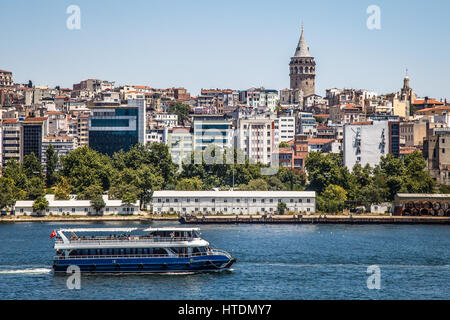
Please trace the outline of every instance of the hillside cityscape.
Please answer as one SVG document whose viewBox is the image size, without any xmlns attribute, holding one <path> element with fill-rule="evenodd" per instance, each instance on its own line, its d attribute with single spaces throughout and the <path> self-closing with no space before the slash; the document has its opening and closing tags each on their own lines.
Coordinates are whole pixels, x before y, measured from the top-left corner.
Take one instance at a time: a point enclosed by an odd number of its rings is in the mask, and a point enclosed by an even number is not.
<svg viewBox="0 0 450 320">
<path fill-rule="evenodd" d="M 72 88 L 37 86 L 31 80 L 27 83 L 15 83 L 13 71 L 0 70 L 0 142 L 2 175 L 0 182 L 2 214 L 27 214 L 52 212 L 49 207 L 57 208 L 55 214 L 132 214 L 144 210 L 156 213 L 234 213 L 334 213 L 350 210 L 389 212 L 398 194 L 423 194 L 450 193 L 450 105 L 445 98 L 421 97 L 414 90 L 407 71 L 397 90 L 383 93 L 353 88 L 328 88 L 322 96 L 315 90 L 316 76 L 320 78 L 320 61 L 316 61 L 308 45 L 303 27 L 286 71 L 291 86 L 280 90 L 261 87 L 243 90 L 224 88 L 203 88 L 199 95 L 193 96 L 184 88 L 154 88 L 149 85 L 135 84 L 116 86 L 113 80 L 87 79 L 74 84 Z M 448 215 L 447 208 L 432 209 L 428 204 L 426 214 Z M 403 207 L 403 214 L 419 215 L 421 208 Z M 200 205 L 198 198 L 214 199 L 217 195 L 222 200 Z M 304 191 L 300 198 L 288 193 L 295 191 Z"/>
</svg>

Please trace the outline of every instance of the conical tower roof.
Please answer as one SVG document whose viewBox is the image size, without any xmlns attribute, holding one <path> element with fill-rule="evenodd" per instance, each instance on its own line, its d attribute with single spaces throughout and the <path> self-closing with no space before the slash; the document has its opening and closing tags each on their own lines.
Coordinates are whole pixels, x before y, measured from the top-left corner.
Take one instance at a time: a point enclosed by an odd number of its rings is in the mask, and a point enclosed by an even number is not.
<svg viewBox="0 0 450 320">
<path fill-rule="evenodd" d="M 302 26 L 302 30 L 300 39 L 298 43 L 294 57 L 311 57 L 307 43 L 305 38 L 303 28 L 303 24 Z"/>
</svg>

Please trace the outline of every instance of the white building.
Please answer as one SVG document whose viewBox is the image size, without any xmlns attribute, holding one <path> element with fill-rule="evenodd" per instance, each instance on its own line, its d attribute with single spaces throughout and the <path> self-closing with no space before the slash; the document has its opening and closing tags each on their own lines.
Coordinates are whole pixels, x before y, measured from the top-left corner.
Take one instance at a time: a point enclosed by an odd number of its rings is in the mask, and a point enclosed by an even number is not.
<svg viewBox="0 0 450 320">
<path fill-rule="evenodd" d="M 204 151 L 207 147 L 212 145 L 216 146 L 221 150 L 233 147 L 233 125 L 231 119 L 225 119 L 224 117 L 215 115 L 200 115 L 202 116 L 195 117 L 193 122 L 194 132 L 194 149 Z"/>
<path fill-rule="evenodd" d="M 165 144 L 167 143 L 168 129 L 167 127 L 157 127 L 155 128 L 147 128 L 146 131 L 146 137 L 145 144 L 159 143 L 163 143 Z"/>
<path fill-rule="evenodd" d="M 197 214 L 201 213 L 206 214 L 276 214 L 278 211 L 278 203 L 282 202 L 286 204 L 286 211 L 291 211 L 297 213 L 302 213 L 311 214 L 315 213 L 316 201 L 315 199 L 316 195 L 314 191 L 154 191 L 152 199 L 153 209 L 153 213 L 167 213 L 171 212 L 183 214 Z"/>
<path fill-rule="evenodd" d="M 356 163 L 364 167 L 367 164 L 373 167 L 378 164 L 379 164 L 381 157 L 387 155 L 390 150 L 390 134 L 389 121 L 370 121 L 344 125 L 343 154 L 344 165 L 351 171 Z"/>
<path fill-rule="evenodd" d="M 170 128 L 176 127 L 178 124 L 178 115 L 174 114 L 164 113 L 153 113 L 151 116 L 151 121 L 156 122 L 157 127 L 158 126 L 162 126 Z"/>
<path fill-rule="evenodd" d="M 74 137 L 70 136 L 58 135 L 49 135 L 46 137 L 44 137 L 42 144 L 42 153 L 41 160 L 43 168 L 45 169 L 47 160 L 46 153 L 50 145 L 53 145 L 55 153 L 56 153 L 59 159 L 61 156 L 65 156 L 75 149 L 76 146 Z M 59 167 L 61 167 L 61 163 L 59 163 Z"/>
<path fill-rule="evenodd" d="M 298 118 L 298 133 L 302 135 L 307 135 L 311 137 L 313 137 L 317 136 L 317 123 L 312 113 L 300 112 L 299 111 Z"/>
<path fill-rule="evenodd" d="M 274 147 L 274 120 L 269 118 L 256 118 L 254 119 L 239 119 L 238 124 L 238 134 L 236 138 L 237 142 L 237 149 L 241 149 L 248 159 L 265 164 L 270 164 L 272 160 L 272 154 Z"/>
<path fill-rule="evenodd" d="M 287 142 L 293 140 L 295 136 L 295 117 L 293 116 L 283 116 L 278 118 L 274 119 L 275 131 L 275 145 L 277 146 L 282 142 Z"/>
<path fill-rule="evenodd" d="M 190 128 L 182 127 L 177 127 L 169 130 L 168 131 L 167 145 L 168 145 L 171 156 L 174 163 L 178 164 L 179 168 L 181 169 L 183 161 L 187 164 L 190 160 L 191 154 L 194 151 L 193 146 L 193 137 L 190 131 Z"/>
<path fill-rule="evenodd" d="M 85 215 L 95 215 L 97 214 L 95 210 L 91 205 L 90 200 L 77 200 L 73 194 L 70 200 L 55 200 L 53 195 L 46 195 L 45 197 L 49 203 L 48 208 L 44 211 L 45 215 Z M 122 215 L 139 213 L 140 204 L 138 199 L 135 204 L 125 205 L 121 200 L 110 200 L 107 195 L 103 195 L 103 199 L 105 203 L 105 207 L 97 215 L 105 215 L 122 214 Z M 26 200 L 22 201 L 16 201 L 15 206 L 15 215 L 38 215 L 33 209 L 33 205 L 34 201 L 30 200 Z"/>
</svg>

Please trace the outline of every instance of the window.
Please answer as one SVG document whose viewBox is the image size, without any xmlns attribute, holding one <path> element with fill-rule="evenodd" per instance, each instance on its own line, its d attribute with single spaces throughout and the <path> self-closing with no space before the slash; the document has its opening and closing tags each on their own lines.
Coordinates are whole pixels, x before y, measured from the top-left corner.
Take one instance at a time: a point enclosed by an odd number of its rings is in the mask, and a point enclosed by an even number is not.
<svg viewBox="0 0 450 320">
<path fill-rule="evenodd" d="M 174 202 L 177 203 L 178 203 L 178 199 L 174 199 Z"/>
<path fill-rule="evenodd" d="M 311 199 L 307 199 L 307 203 L 310 203 Z"/>
<path fill-rule="evenodd" d="M 253 199 L 253 203 L 256 203 L 256 199 Z"/>
<path fill-rule="evenodd" d="M 199 199 L 195 199 L 195 202 L 198 203 L 199 201 Z"/>
<path fill-rule="evenodd" d="M 75 213 L 75 208 L 72 208 L 72 213 Z M 107 208 L 107 212 L 109 209 L 110 208 Z"/>
</svg>

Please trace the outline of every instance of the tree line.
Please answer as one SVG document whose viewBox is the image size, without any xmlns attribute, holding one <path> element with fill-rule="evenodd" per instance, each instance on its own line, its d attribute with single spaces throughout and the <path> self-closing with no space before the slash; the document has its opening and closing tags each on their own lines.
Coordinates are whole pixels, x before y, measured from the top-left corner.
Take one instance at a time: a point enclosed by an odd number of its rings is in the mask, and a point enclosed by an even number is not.
<svg viewBox="0 0 450 320">
<path fill-rule="evenodd" d="M 182 164 L 181 171 L 172 160 L 168 147 L 164 144 L 154 143 L 146 146 L 140 144 L 133 146 L 128 152 L 120 151 L 111 156 L 100 153 L 86 146 L 78 148 L 59 159 L 51 144 L 46 152 L 46 164 L 45 169 L 34 154 L 26 155 L 22 163 L 11 159 L 2 169 L 2 176 L 0 180 L 0 208 L 10 207 L 18 200 L 35 200 L 36 212 L 46 207 L 44 194 L 54 194 L 56 199 L 67 200 L 71 194 L 75 194 L 77 199 L 90 200 L 95 210 L 99 210 L 105 206 L 102 195 L 107 193 L 110 199 L 121 199 L 126 205 L 140 200 L 142 208 L 151 201 L 153 190 L 184 190 L 189 191 L 218 189 L 222 190 L 285 191 L 296 191 L 309 190 L 317 192 L 318 210 L 326 212 L 338 212 L 346 206 L 367 205 L 392 201 L 397 192 L 423 193 L 432 193 L 436 191 L 435 183 L 426 170 L 426 162 L 421 153 L 417 152 L 407 155 L 404 159 L 396 158 L 389 154 L 381 159 L 380 164 L 373 168 L 368 165 L 364 167 L 357 165 L 350 171 L 343 164 L 342 154 L 323 154 L 319 152 L 310 152 L 305 161 L 305 172 L 281 167 L 272 175 L 263 175 L 263 169 L 269 166 L 249 161 L 238 149 L 227 149 L 217 155 L 224 161 L 205 161 L 205 153 L 191 154 L 191 161 Z M 226 164 L 227 154 L 234 158 L 234 164 Z M 237 159 L 245 159 L 238 163 Z"/>
</svg>

